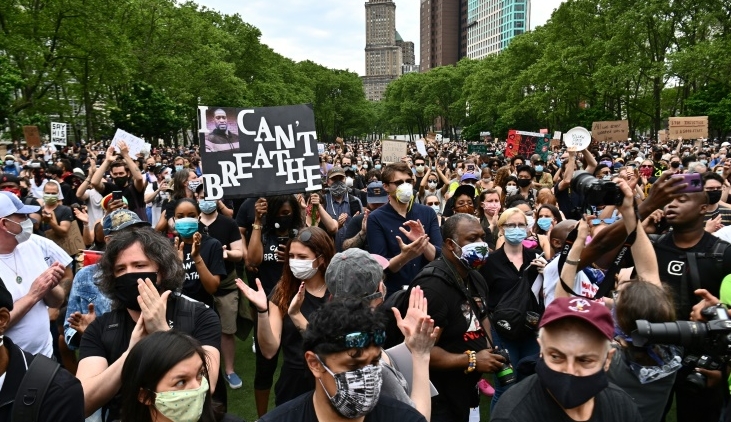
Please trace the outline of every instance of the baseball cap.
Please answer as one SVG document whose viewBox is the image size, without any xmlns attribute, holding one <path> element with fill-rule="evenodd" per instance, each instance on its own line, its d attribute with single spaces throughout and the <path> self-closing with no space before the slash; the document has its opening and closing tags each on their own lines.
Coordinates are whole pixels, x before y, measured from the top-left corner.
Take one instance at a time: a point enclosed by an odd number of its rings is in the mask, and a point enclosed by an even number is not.
<svg viewBox="0 0 731 422">
<path fill-rule="evenodd" d="M 328 180 L 329 179 L 335 176 L 345 176 L 345 173 L 342 167 L 333 167 L 328 171 L 327 176 Z"/>
<path fill-rule="evenodd" d="M 379 181 L 375 181 L 368 184 L 367 189 L 367 199 L 368 203 L 379 204 L 388 202 L 388 194 L 383 188 L 383 183 Z"/>
<path fill-rule="evenodd" d="M 470 185 L 460 185 L 455 191 L 453 196 L 454 197 L 456 202 L 456 198 L 462 195 L 466 195 L 471 198 L 475 198 L 475 192 L 476 192 L 474 187 Z"/>
<path fill-rule="evenodd" d="M 13 214 L 26 214 L 35 213 L 40 210 L 40 206 L 27 205 L 23 204 L 17 196 L 11 192 L 4 191 L 0 191 L 0 218 L 8 217 Z"/>
<path fill-rule="evenodd" d="M 598 330 L 607 339 L 612 340 L 614 335 L 614 324 L 611 313 L 607 307 L 602 303 L 592 301 L 588 299 L 580 297 L 571 297 L 569 298 L 557 298 L 547 306 L 540 322 L 539 327 L 543 327 L 553 322 L 566 318 L 577 318 L 586 322 Z"/>
<path fill-rule="evenodd" d="M 72 174 L 82 179 L 83 179 L 87 176 L 81 168 L 74 168 Z"/>
<path fill-rule="evenodd" d="M 14 310 L 13 309 L 13 300 L 12 296 L 5 286 L 4 282 L 0 282 L 0 308 L 4 308 L 10 311 Z"/>
<path fill-rule="evenodd" d="M 329 292 L 336 298 L 347 297 L 371 300 L 378 297 L 378 287 L 383 278 L 383 268 L 380 263 L 367 252 L 358 248 L 350 248 L 343 252 L 335 254 L 326 270 L 325 281 Z"/>
<path fill-rule="evenodd" d="M 103 218 L 102 226 L 104 235 L 106 236 L 123 229 L 132 226 L 151 226 L 150 223 L 142 221 L 137 214 L 127 209 L 122 209 L 120 208 L 110 213 Z"/>
<path fill-rule="evenodd" d="M 727 142 L 727 141 L 723 142 L 721 144 L 722 147 L 727 147 L 731 145 L 731 143 Z"/>
<path fill-rule="evenodd" d="M 470 179 L 477 180 L 478 180 L 478 178 L 474 173 L 468 172 L 463 175 L 460 180 L 463 181 Z"/>
<path fill-rule="evenodd" d="M 20 179 L 19 177 L 9 173 L 3 173 L 1 174 L 0 175 L 0 183 L 13 183 L 19 185 L 20 183 Z"/>
</svg>

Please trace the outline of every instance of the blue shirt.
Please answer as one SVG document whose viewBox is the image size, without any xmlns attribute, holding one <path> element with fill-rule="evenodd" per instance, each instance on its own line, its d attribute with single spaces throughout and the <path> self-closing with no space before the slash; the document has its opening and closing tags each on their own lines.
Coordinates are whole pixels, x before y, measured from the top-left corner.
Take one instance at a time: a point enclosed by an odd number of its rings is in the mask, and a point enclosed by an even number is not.
<svg viewBox="0 0 731 422">
<path fill-rule="evenodd" d="M 398 228 L 402 227 L 407 228 L 403 224 L 408 220 L 420 221 L 424 227 L 424 232 L 429 238 L 429 242 L 435 246 L 436 251 L 435 258 L 440 256 L 441 252 L 442 238 L 435 211 L 430 207 L 415 203 L 405 217 L 401 216 L 391 205 L 387 203 L 371 213 L 368 217 L 367 226 L 367 239 L 369 252 L 380 255 L 390 260 L 401 253 L 396 236 L 400 237 L 404 244 L 412 243 Z M 389 273 L 385 282 L 389 293 L 397 292 L 405 285 L 409 284 L 429 261 L 423 255 L 408 262 L 397 273 Z"/>
<path fill-rule="evenodd" d="M 75 329 L 71 328 L 68 320 L 73 313 L 78 312 L 84 314 L 88 314 L 88 304 L 94 303 L 94 310 L 97 317 L 111 310 L 111 301 L 103 294 L 99 290 L 94 280 L 94 276 L 99 269 L 98 264 L 93 264 L 85 267 L 78 271 L 74 278 L 68 301 L 67 310 L 64 322 L 64 337 L 67 344 L 71 350 L 76 350 L 77 346 L 71 344 L 71 340 L 77 332 Z"/>
<path fill-rule="evenodd" d="M 356 207 L 362 214 L 362 204 L 358 198 L 347 193 L 344 196 L 340 202 L 335 201 L 331 193 L 325 194 L 325 207 L 329 215 L 337 222 L 339 217 L 343 212 L 348 215 L 342 227 L 339 228 L 335 237 L 335 242 L 336 252 L 342 252 L 342 245 L 345 239 L 345 234 L 348 223 L 353 216 L 351 213 L 351 205 L 349 201 L 352 200 L 358 202 Z"/>
</svg>

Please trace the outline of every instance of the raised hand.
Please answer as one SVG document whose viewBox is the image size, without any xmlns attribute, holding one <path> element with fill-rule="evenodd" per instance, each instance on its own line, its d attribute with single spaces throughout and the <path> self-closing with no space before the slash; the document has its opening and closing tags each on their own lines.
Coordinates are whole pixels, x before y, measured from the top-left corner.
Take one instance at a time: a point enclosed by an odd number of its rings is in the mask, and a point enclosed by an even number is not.
<svg viewBox="0 0 731 422">
<path fill-rule="evenodd" d="M 423 224 L 419 220 L 415 221 L 414 220 L 410 220 L 403 223 L 403 225 L 409 229 L 408 231 L 403 227 L 399 227 L 399 229 L 407 238 L 413 242 L 425 234 Z"/>
<path fill-rule="evenodd" d="M 88 314 L 82 314 L 79 312 L 74 312 L 68 319 L 70 327 L 74 329 L 81 334 L 83 334 L 90 323 L 91 324 L 96 318 L 94 304 L 90 303 L 88 306 Z"/>
<path fill-rule="evenodd" d="M 168 298 L 172 291 L 167 290 L 160 295 L 158 291 L 149 278 L 144 279 L 146 280 L 138 279 L 138 287 L 139 295 L 137 299 L 141 309 L 141 312 L 144 317 L 144 321 L 145 331 L 149 334 L 160 331 L 166 331 L 170 329 L 167 323 L 166 311 Z"/>
<path fill-rule="evenodd" d="M 257 290 L 253 289 L 244 283 L 241 279 L 237 278 L 236 283 L 237 286 L 247 298 L 250 302 L 258 311 L 263 312 L 268 308 L 268 299 L 259 279 L 256 279 Z"/>
<path fill-rule="evenodd" d="M 415 258 L 423 254 L 429 244 L 429 236 L 423 235 L 408 245 L 404 243 L 400 236 L 396 236 L 397 242 L 401 252 L 405 254 L 410 260 Z"/>
<path fill-rule="evenodd" d="M 174 248 L 177 250 L 178 256 L 181 262 L 184 262 L 184 243 L 179 236 L 174 238 Z"/>
<path fill-rule="evenodd" d="M 194 259 L 199 257 L 200 255 L 200 248 L 202 236 L 199 231 L 193 234 L 193 242 L 190 257 Z"/>
<path fill-rule="evenodd" d="M 306 283 L 302 282 L 299 287 L 297 294 L 293 298 L 290 304 L 288 309 L 288 313 L 290 317 L 294 317 L 300 314 L 301 306 L 304 301 L 305 293 L 305 284 Z"/>
</svg>

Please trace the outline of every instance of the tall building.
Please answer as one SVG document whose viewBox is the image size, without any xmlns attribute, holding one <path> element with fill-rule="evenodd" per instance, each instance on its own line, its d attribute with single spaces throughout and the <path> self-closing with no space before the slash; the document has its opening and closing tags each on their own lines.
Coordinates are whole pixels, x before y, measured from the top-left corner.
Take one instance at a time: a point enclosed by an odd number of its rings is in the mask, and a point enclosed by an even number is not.
<svg viewBox="0 0 731 422">
<path fill-rule="evenodd" d="M 508 46 L 512 38 L 527 31 L 530 25 L 530 0 L 468 0 L 467 17 L 467 57 L 479 59 L 491 54 L 498 53 Z"/>
<path fill-rule="evenodd" d="M 395 18 L 396 4 L 391 0 L 369 0 L 365 3 L 366 15 L 366 46 L 365 50 L 366 66 L 366 73 L 363 79 L 365 93 L 368 100 L 377 101 L 381 99 L 388 84 L 399 77 L 402 73 L 403 57 L 402 48 L 397 45 L 397 32 L 395 26 Z"/>
<path fill-rule="evenodd" d="M 433 68 L 456 63 L 464 55 L 461 51 L 462 40 L 461 21 L 462 4 L 468 0 L 421 0 L 420 11 L 420 71 L 425 72 Z"/>
</svg>

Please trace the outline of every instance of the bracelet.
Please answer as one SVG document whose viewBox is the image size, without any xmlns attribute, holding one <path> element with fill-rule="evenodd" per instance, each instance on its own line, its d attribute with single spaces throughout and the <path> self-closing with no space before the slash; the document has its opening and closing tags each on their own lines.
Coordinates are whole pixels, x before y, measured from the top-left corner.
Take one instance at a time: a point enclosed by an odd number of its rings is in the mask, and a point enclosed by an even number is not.
<svg viewBox="0 0 731 422">
<path fill-rule="evenodd" d="M 194 260 L 194 263 L 197 264 L 201 263 L 204 261 L 201 259 L 197 259 L 199 260 Z"/>
<path fill-rule="evenodd" d="M 464 352 L 468 357 L 468 365 L 467 369 L 464 370 L 464 373 L 467 374 L 473 372 L 476 368 L 476 352 L 474 351 L 468 350 Z"/>
<path fill-rule="evenodd" d="M 267 300 L 267 305 L 266 309 L 262 311 L 257 309 L 257 313 L 262 314 L 264 314 L 269 312 L 269 303 Z"/>
<path fill-rule="evenodd" d="M 566 259 L 565 262 L 566 264 L 573 265 L 578 265 L 580 261 L 580 259 L 576 260 L 577 261 Z"/>
<path fill-rule="evenodd" d="M 262 225 L 254 224 L 252 224 L 252 230 L 260 230 L 262 229 Z"/>
</svg>

